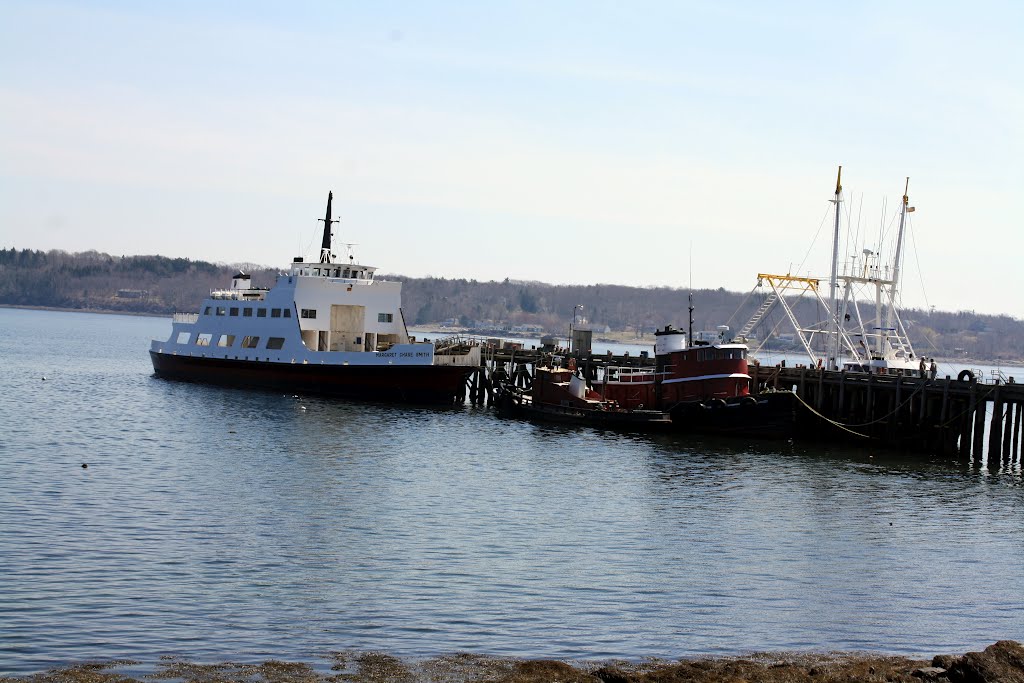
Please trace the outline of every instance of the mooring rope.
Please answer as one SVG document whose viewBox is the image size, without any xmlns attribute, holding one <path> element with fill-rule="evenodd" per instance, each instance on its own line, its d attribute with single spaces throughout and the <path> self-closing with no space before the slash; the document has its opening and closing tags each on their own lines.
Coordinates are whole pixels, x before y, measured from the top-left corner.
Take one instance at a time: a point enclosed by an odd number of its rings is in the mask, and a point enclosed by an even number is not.
<svg viewBox="0 0 1024 683">
<path fill-rule="evenodd" d="M 818 417 L 842 430 L 863 438 L 871 438 L 870 436 L 854 431 L 851 427 L 859 428 L 872 425 L 886 420 L 895 414 L 914 398 L 916 394 L 923 391 L 929 384 L 926 380 L 903 401 L 887 414 L 869 422 L 857 424 L 844 424 L 828 417 L 819 412 L 805 401 L 795 391 L 793 394 L 801 404 Z M 943 427 L 947 426 L 970 411 L 969 407 L 961 413 L 936 426 Z M 977 397 L 978 403 L 983 403 L 994 390 L 994 386 Z"/>
<path fill-rule="evenodd" d="M 864 434 L 854 431 L 841 423 L 824 415 L 811 406 L 806 402 L 794 391 L 793 394 L 799 402 L 811 412 L 820 418 L 844 431 L 848 432 L 856 436 L 869 439 L 869 435 Z"/>
</svg>

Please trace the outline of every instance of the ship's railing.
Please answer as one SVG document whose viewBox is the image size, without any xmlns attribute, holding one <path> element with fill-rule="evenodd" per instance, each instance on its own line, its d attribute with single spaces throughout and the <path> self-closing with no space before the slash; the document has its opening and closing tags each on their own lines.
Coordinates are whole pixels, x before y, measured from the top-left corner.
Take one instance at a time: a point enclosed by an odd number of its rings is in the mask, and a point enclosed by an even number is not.
<svg viewBox="0 0 1024 683">
<path fill-rule="evenodd" d="M 609 382 L 632 383 L 648 383 L 654 381 L 658 374 L 666 375 L 671 366 L 666 366 L 662 372 L 656 372 L 654 368 L 639 368 L 627 366 L 609 366 L 604 369 L 604 376 Z"/>
<path fill-rule="evenodd" d="M 258 301 L 265 300 L 265 296 L 268 290 L 263 288 L 258 289 L 238 290 L 211 290 L 210 295 L 211 299 L 220 300 Z"/>
<path fill-rule="evenodd" d="M 485 346 L 486 344 L 484 339 L 466 335 L 454 335 L 440 339 L 434 340 L 435 353 L 452 353 L 465 352 L 472 348 Z"/>
<path fill-rule="evenodd" d="M 199 315 L 198 313 L 173 313 L 172 322 L 177 323 L 182 323 L 193 324 L 197 322 Z"/>
</svg>

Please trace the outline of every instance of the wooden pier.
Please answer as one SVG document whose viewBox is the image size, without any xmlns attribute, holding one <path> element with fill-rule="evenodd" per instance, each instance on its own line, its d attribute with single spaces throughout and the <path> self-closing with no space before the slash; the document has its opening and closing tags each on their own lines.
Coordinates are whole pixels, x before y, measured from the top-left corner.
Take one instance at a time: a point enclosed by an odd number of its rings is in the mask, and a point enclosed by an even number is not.
<svg viewBox="0 0 1024 683">
<path fill-rule="evenodd" d="M 971 373 L 963 373 L 958 377 L 928 378 L 827 371 L 806 367 L 764 367 L 752 363 L 750 367 L 752 393 L 781 389 L 793 391 L 802 407 L 797 411 L 796 435 L 814 438 L 841 439 L 847 442 L 882 445 L 908 451 L 924 452 L 979 461 L 987 459 L 990 466 L 1020 461 L 1022 413 L 1024 409 L 1024 384 L 1018 384 L 1013 377 L 996 377 L 987 382 Z"/>
<path fill-rule="evenodd" d="M 788 390 L 796 396 L 795 438 L 836 440 L 872 447 L 883 447 L 988 462 L 990 467 L 1021 462 L 1022 422 L 1024 418 L 1024 384 L 1011 377 L 982 378 L 963 373 L 958 377 L 928 378 L 829 371 L 810 367 L 761 366 L 753 362 L 749 367 L 751 394 Z M 469 376 L 461 400 L 477 405 L 491 405 L 497 383 L 508 379 L 521 388 L 531 386 L 535 365 L 553 356 L 565 363 L 573 357 L 585 378 L 596 379 L 600 368 L 611 366 L 654 367 L 654 358 L 644 355 L 576 354 L 563 350 L 484 348 L 482 365 Z"/>
</svg>

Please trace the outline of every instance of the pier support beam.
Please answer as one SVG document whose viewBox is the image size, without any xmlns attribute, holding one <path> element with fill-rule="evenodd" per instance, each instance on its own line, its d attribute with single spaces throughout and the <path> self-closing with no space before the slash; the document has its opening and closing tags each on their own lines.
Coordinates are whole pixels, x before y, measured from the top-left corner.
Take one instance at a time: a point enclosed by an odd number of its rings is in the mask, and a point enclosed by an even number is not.
<svg viewBox="0 0 1024 683">
<path fill-rule="evenodd" d="M 1003 408 L 1000 398 L 1000 386 L 997 379 L 993 397 L 993 408 L 989 428 L 988 460 L 990 469 L 995 469 L 1001 461 Z"/>
<path fill-rule="evenodd" d="M 1012 452 L 1013 452 L 1013 460 L 1019 460 L 1021 439 L 1021 413 L 1024 412 L 1024 403 L 1017 403 L 1015 412 L 1013 432 L 1014 431 Z"/>
</svg>

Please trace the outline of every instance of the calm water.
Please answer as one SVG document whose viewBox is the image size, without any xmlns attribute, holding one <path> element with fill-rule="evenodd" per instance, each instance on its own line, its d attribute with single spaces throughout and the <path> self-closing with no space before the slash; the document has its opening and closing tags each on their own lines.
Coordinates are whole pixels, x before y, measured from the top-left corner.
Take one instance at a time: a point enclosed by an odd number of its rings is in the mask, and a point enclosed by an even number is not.
<svg viewBox="0 0 1024 683">
<path fill-rule="evenodd" d="M 815 447 L 628 435 L 501 421 L 485 410 L 392 407 L 174 383 L 152 377 L 147 351 L 149 338 L 167 336 L 169 320 L 0 309 L 0 673 L 23 673 L 82 659 L 129 657 L 153 663 L 165 653 L 202 661 L 280 658 L 314 661 L 333 650 L 359 648 L 412 656 L 462 651 L 532 657 L 594 658 L 736 653 L 759 649 L 858 649 L 926 655 L 979 648 L 1000 638 L 1024 639 L 1024 491 L 1019 467 L 995 473 L 959 464 Z"/>
</svg>

